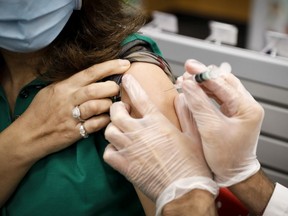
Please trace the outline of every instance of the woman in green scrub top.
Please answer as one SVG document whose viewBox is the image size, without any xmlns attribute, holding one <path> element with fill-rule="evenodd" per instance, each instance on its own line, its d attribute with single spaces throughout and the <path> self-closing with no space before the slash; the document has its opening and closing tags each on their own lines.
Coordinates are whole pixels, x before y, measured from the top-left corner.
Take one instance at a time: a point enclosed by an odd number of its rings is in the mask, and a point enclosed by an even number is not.
<svg viewBox="0 0 288 216">
<path fill-rule="evenodd" d="M 142 194 L 122 176 L 103 161 L 103 152 L 108 143 L 104 136 L 104 130 L 109 121 L 109 108 L 114 99 L 119 99 L 130 105 L 130 100 L 125 91 L 118 85 L 121 81 L 121 74 L 128 73 L 134 76 L 159 108 L 178 128 L 179 126 L 173 106 L 173 101 L 176 94 L 175 90 L 164 91 L 173 87 L 172 75 L 156 44 L 150 39 L 140 34 L 135 34 L 144 22 L 143 18 L 135 8 L 131 8 L 125 1 L 117 0 L 109 1 L 103 0 L 0 0 L 0 211 L 1 216 L 79 216 L 101 215 L 105 216 L 154 215 L 154 203 Z M 131 116 L 141 117 L 131 108 Z"/>
</svg>

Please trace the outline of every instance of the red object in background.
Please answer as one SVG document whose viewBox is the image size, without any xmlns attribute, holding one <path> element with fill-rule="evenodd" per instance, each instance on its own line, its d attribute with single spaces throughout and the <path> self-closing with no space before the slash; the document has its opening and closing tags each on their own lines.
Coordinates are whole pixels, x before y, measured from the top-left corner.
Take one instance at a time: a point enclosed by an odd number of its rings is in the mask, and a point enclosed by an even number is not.
<svg viewBox="0 0 288 216">
<path fill-rule="evenodd" d="M 215 200 L 218 211 L 219 216 L 245 216 L 249 215 L 249 212 L 244 206 L 232 192 L 226 188 L 220 188 L 218 197 Z"/>
</svg>

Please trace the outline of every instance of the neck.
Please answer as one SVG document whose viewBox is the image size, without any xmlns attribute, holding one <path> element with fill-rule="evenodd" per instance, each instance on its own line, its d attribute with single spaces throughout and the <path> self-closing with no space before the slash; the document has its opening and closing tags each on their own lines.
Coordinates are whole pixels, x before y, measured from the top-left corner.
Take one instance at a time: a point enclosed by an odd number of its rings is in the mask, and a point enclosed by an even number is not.
<svg viewBox="0 0 288 216">
<path fill-rule="evenodd" d="M 17 96 L 22 88 L 31 81 L 36 78 L 36 70 L 43 70 L 43 68 L 40 68 L 41 59 L 43 55 L 43 52 L 27 53 L 15 53 L 5 50 L 0 50 L 0 55 L 2 55 L 4 62 L 0 69 L 0 82 L 6 94 L 8 102 L 9 102 L 10 108 L 11 113 L 13 113 L 15 103 Z"/>
<path fill-rule="evenodd" d="M 22 87 L 24 85 L 28 83 L 35 78 L 35 74 L 36 70 L 41 70 L 39 66 L 40 65 L 41 57 L 43 56 L 43 52 L 25 53 L 16 53 L 5 50 L 0 50 L 4 60 L 5 64 L 3 70 L 2 72 L 1 70 L 1 77 L 2 77 L 1 81 L 3 85 L 5 83 L 14 86 Z"/>
</svg>

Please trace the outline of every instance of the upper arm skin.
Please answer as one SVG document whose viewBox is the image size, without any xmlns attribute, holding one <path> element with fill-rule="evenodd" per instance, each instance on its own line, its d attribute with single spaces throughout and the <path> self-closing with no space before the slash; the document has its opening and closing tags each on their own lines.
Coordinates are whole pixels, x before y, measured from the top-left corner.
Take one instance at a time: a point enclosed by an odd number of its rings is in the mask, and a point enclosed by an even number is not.
<svg viewBox="0 0 288 216">
<path fill-rule="evenodd" d="M 174 108 L 174 99 L 178 92 L 174 88 L 173 84 L 163 70 L 159 67 L 155 65 L 148 63 L 137 62 L 132 64 L 130 68 L 125 74 L 131 74 L 138 81 L 141 86 L 145 91 L 150 99 L 169 120 L 178 128 L 181 128 Z M 128 96 L 124 89 L 121 89 L 121 95 L 122 101 L 130 105 L 131 107 L 131 116 L 136 117 L 141 117 L 139 113 L 134 109 Z"/>
<path fill-rule="evenodd" d="M 155 65 L 148 63 L 137 62 L 132 64 L 130 68 L 125 74 L 131 74 L 138 81 L 141 86 L 145 91 L 151 100 L 168 119 L 178 128 L 180 127 L 176 113 L 174 109 L 174 99 L 177 93 L 177 92 L 174 88 L 173 84 L 162 69 Z M 155 216 L 155 204 L 136 188 L 137 193 L 147 216 Z M 127 94 L 124 89 L 121 89 L 121 95 L 122 101 L 130 105 L 131 107 L 131 116 L 138 118 L 140 118 L 140 115 L 131 104 L 131 102 Z"/>
</svg>

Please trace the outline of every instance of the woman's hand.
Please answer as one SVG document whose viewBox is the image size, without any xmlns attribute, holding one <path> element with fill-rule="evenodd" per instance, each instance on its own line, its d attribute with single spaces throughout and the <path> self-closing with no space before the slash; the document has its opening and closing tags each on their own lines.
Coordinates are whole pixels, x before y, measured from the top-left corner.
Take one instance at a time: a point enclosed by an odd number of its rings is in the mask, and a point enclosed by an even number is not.
<svg viewBox="0 0 288 216">
<path fill-rule="evenodd" d="M 124 73 L 129 68 L 130 64 L 127 60 L 114 60 L 95 65 L 78 73 L 63 81 L 49 85 L 38 93 L 31 104 L 25 112 L 17 119 L 16 123 L 23 133 L 30 145 L 29 148 L 34 150 L 34 153 L 41 157 L 65 148 L 81 138 L 79 130 L 82 123 L 87 134 L 95 132 L 106 126 L 110 121 L 108 113 L 112 102 L 110 98 L 119 93 L 119 87 L 115 82 L 111 81 L 101 82 L 102 79 L 111 75 Z M 81 115 L 80 120 L 72 117 L 72 109 L 78 105 Z"/>
<path fill-rule="evenodd" d="M 43 89 L 37 94 L 32 102 L 25 112 L 7 128 L 0 133 L 0 207 L 7 201 L 21 180 L 35 162 L 51 153 L 58 151 L 65 148 L 74 143 L 81 138 L 79 128 L 82 123 L 87 133 L 92 133 L 106 126 L 110 121 L 108 113 L 111 102 L 110 97 L 117 95 L 119 91 L 119 87 L 114 81 L 101 82 L 102 79 L 114 74 L 122 74 L 131 67 L 129 61 L 115 60 L 95 65 L 85 70 L 79 72 L 66 80 L 52 84 Z M 77 118 L 73 118 L 72 111 L 76 106 L 79 106 L 81 117 L 85 122 L 80 122 Z"/>
</svg>

